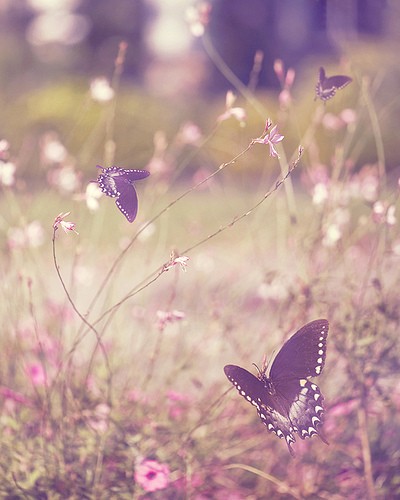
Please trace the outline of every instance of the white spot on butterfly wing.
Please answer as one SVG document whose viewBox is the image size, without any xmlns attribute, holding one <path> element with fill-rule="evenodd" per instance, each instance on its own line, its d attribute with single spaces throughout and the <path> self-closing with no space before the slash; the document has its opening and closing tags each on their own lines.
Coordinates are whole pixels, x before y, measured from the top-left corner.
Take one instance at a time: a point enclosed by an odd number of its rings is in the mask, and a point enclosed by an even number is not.
<svg viewBox="0 0 400 500">
<path fill-rule="evenodd" d="M 317 424 L 321 422 L 320 419 L 316 416 L 314 416 L 313 418 L 312 416 L 312 420 L 311 418 L 313 426 L 315 427 L 316 425 Z"/>
</svg>

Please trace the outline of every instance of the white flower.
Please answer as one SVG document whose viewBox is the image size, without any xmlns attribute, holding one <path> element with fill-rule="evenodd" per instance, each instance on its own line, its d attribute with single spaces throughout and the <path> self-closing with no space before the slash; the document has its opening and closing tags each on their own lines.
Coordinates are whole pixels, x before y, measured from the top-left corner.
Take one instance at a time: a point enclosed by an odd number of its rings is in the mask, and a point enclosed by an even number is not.
<svg viewBox="0 0 400 500">
<path fill-rule="evenodd" d="M 0 161 L 0 183 L 4 186 L 11 186 L 14 184 L 15 180 L 15 175 L 16 167 L 14 163 L 10 162 L 4 162 Z"/>
<path fill-rule="evenodd" d="M 92 99 L 98 102 L 108 102 L 113 99 L 115 94 L 114 90 L 111 86 L 107 78 L 103 77 L 100 77 L 93 79 L 90 85 L 90 90 Z"/>
</svg>

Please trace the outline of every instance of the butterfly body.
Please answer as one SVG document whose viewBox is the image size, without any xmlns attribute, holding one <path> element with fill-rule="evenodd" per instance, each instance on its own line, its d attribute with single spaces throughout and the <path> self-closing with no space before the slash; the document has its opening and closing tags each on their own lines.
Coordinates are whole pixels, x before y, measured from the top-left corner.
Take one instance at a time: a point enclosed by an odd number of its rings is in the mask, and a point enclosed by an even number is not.
<svg viewBox="0 0 400 500">
<path fill-rule="evenodd" d="M 330 77 L 326 77 L 325 71 L 323 67 L 320 67 L 319 72 L 319 79 L 316 85 L 316 96 L 325 102 L 330 99 L 335 95 L 337 90 L 339 90 L 343 88 L 352 82 L 352 78 L 344 75 L 338 75 Z"/>
<path fill-rule="evenodd" d="M 260 418 L 270 431 L 286 441 L 290 454 L 294 454 L 291 446 L 295 441 L 295 432 L 302 439 L 318 435 L 325 441 L 317 429 L 323 420 L 323 403 L 324 399 L 317 385 L 311 382 L 309 378 L 319 375 L 322 371 L 326 356 L 326 342 L 329 325 L 326 320 L 316 320 L 303 327 L 288 340 L 278 353 L 271 367 L 269 377 L 266 376 L 265 370 L 259 370 L 258 378 L 243 368 L 235 365 L 228 365 L 224 367 L 225 374 L 243 397 L 255 407 Z"/>
<path fill-rule="evenodd" d="M 138 200 L 135 188 L 133 183 L 138 180 L 143 179 L 150 175 L 149 171 L 143 170 L 125 169 L 114 166 L 108 168 L 104 168 L 98 165 L 98 168 L 102 169 L 102 173 L 97 177 L 97 182 L 102 192 L 111 197 L 117 198 L 116 203 L 117 206 L 129 222 L 133 222 L 137 214 L 138 204 Z"/>
</svg>

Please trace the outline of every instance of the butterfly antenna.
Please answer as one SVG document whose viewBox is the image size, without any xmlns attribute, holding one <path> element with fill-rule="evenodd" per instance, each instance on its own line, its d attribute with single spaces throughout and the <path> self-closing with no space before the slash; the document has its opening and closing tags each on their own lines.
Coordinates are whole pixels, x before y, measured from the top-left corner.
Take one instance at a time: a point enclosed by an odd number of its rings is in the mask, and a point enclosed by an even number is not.
<svg viewBox="0 0 400 500">
<path fill-rule="evenodd" d="M 262 368 L 264 373 L 266 372 L 268 367 L 269 363 L 267 360 L 267 358 L 265 354 L 264 354 L 262 362 Z"/>
<path fill-rule="evenodd" d="M 264 362 L 261 369 L 255 363 L 251 363 L 256 367 L 258 374 L 258 378 L 265 377 L 266 372 L 267 368 L 264 364 Z"/>
<path fill-rule="evenodd" d="M 254 363 L 252 363 L 255 367 L 257 369 L 258 375 L 261 375 L 259 376 L 263 375 L 262 369 L 261 371 L 260 368 Z"/>
</svg>

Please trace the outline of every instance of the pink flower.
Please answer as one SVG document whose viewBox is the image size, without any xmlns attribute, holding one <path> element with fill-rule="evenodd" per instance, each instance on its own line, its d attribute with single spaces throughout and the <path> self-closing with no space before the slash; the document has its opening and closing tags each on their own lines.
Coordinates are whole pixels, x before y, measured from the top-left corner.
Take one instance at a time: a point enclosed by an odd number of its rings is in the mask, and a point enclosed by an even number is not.
<svg viewBox="0 0 400 500">
<path fill-rule="evenodd" d="M 226 111 L 217 118 L 218 122 L 224 121 L 232 117 L 239 121 L 240 125 L 244 127 L 247 116 L 244 109 L 239 107 L 233 107 L 233 105 L 236 100 L 236 95 L 232 91 L 228 91 L 226 95 Z"/>
<path fill-rule="evenodd" d="M 172 323 L 181 320 L 185 318 L 185 313 L 182 312 L 177 310 L 169 311 L 164 311 L 158 310 L 156 314 L 157 314 L 158 319 L 157 324 L 158 330 L 163 331 L 168 323 Z"/>
<path fill-rule="evenodd" d="M 64 221 L 63 219 L 68 216 L 71 212 L 67 212 L 65 213 L 61 213 L 56 217 L 54 221 L 53 226 L 54 231 L 56 231 L 60 225 L 64 231 L 65 232 L 72 231 L 76 233 L 76 234 L 80 234 L 74 229 L 76 228 L 76 224 L 73 222 Z"/>
<path fill-rule="evenodd" d="M 279 102 L 282 109 L 288 108 L 290 104 L 292 99 L 290 90 L 294 82 L 295 76 L 295 69 L 289 68 L 285 75 L 285 69 L 283 61 L 277 58 L 274 62 L 273 68 L 278 79 L 280 83 L 282 89 L 279 95 Z"/>
<path fill-rule="evenodd" d="M 5 386 L 1 386 L 0 389 L 0 397 L 4 398 L 4 400 L 11 400 L 17 403 L 23 404 L 24 405 L 28 405 L 29 403 L 29 399 L 24 396 L 23 394 L 16 392 L 9 388 Z"/>
<path fill-rule="evenodd" d="M 59 190 L 64 193 L 72 193 L 76 191 L 80 188 L 80 180 L 81 176 L 79 172 L 76 171 L 73 165 L 69 164 L 64 164 L 58 168 L 55 168 L 50 171 L 47 176 L 49 184 L 55 187 Z"/>
<path fill-rule="evenodd" d="M 284 81 L 285 77 L 284 72 L 284 65 L 282 60 L 281 59 L 277 59 L 274 61 L 273 68 L 275 73 L 282 86 L 284 85 Z"/>
<path fill-rule="evenodd" d="M 188 23 L 193 36 L 197 37 L 201 37 L 205 32 L 205 28 L 209 22 L 209 18 L 211 10 L 211 4 L 205 1 L 199 3 L 196 7 L 192 6 L 188 7 L 186 11 L 186 19 Z"/>
<path fill-rule="evenodd" d="M 59 164 L 66 160 L 68 154 L 66 149 L 64 145 L 60 141 L 57 132 L 49 131 L 43 135 L 40 141 L 41 151 L 41 158 L 43 163 L 47 165 Z"/>
<path fill-rule="evenodd" d="M 395 205 L 388 205 L 384 202 L 379 200 L 374 203 L 372 216 L 374 221 L 379 224 L 385 224 L 392 226 L 396 224 L 397 220 L 395 214 Z"/>
<path fill-rule="evenodd" d="M 190 398 L 185 394 L 171 390 L 167 392 L 167 397 L 168 401 L 167 403 L 170 417 L 174 420 L 180 420 L 185 414 L 189 408 Z"/>
<path fill-rule="evenodd" d="M 354 197 L 360 197 L 364 198 L 367 202 L 372 202 L 376 201 L 378 195 L 379 185 L 379 175 L 378 170 L 376 165 L 365 165 L 358 173 L 351 178 L 350 185 L 352 193 Z"/>
<path fill-rule="evenodd" d="M 148 460 L 146 459 L 137 466 L 135 472 L 135 480 L 145 491 L 150 492 L 165 489 L 169 483 L 169 467 L 165 464 L 161 464 L 154 460 Z"/>
<path fill-rule="evenodd" d="M 10 146 L 9 142 L 5 139 L 0 139 L 0 160 L 4 162 L 8 161 L 10 157 L 10 151 L 9 153 Z"/>
<path fill-rule="evenodd" d="M 322 119 L 322 123 L 325 128 L 329 130 L 336 131 L 340 129 L 345 126 L 345 124 L 342 119 L 338 116 L 332 113 L 326 113 Z"/>
<path fill-rule="evenodd" d="M 187 261 L 190 259 L 186 256 L 177 256 L 174 251 L 172 251 L 170 256 L 170 260 L 165 264 L 164 265 L 162 270 L 167 271 L 176 265 L 179 264 L 182 270 L 182 271 L 186 272 L 187 266 Z"/>
<path fill-rule="evenodd" d="M 41 225 L 38 221 L 33 221 L 23 228 L 11 227 L 8 231 L 7 237 L 8 237 L 7 241 L 10 249 L 25 248 L 36 248 L 42 245 L 44 240 L 44 233 L 43 229 Z"/>
<path fill-rule="evenodd" d="M 285 75 L 285 69 L 283 61 L 281 59 L 277 59 L 274 61 L 273 68 L 275 73 L 281 85 L 281 87 L 289 90 L 292 86 L 294 82 L 295 76 L 295 70 L 290 67 Z"/>
<path fill-rule="evenodd" d="M 46 384 L 47 378 L 46 373 L 44 369 L 42 364 L 38 363 L 30 363 L 26 368 L 25 370 L 27 375 L 30 379 L 31 381 L 34 386 L 43 386 Z"/>
<path fill-rule="evenodd" d="M 182 271 L 186 272 L 187 268 L 187 261 L 190 259 L 186 256 L 178 256 L 180 257 L 176 257 L 173 262 L 174 265 L 179 264 L 182 270 Z"/>
<path fill-rule="evenodd" d="M 180 141 L 184 144 L 189 144 L 198 145 L 202 138 L 202 133 L 199 127 L 195 124 L 191 122 L 187 122 L 183 124 L 178 133 L 178 137 Z"/>
<path fill-rule="evenodd" d="M 268 134 L 268 131 L 272 124 L 272 122 L 268 118 L 264 132 L 262 136 L 258 138 L 253 140 L 253 143 L 269 144 L 270 156 L 274 157 L 279 158 L 279 156 L 275 148 L 275 145 L 283 140 L 284 136 L 279 134 L 277 129 L 277 125 L 274 126 Z"/>
</svg>

